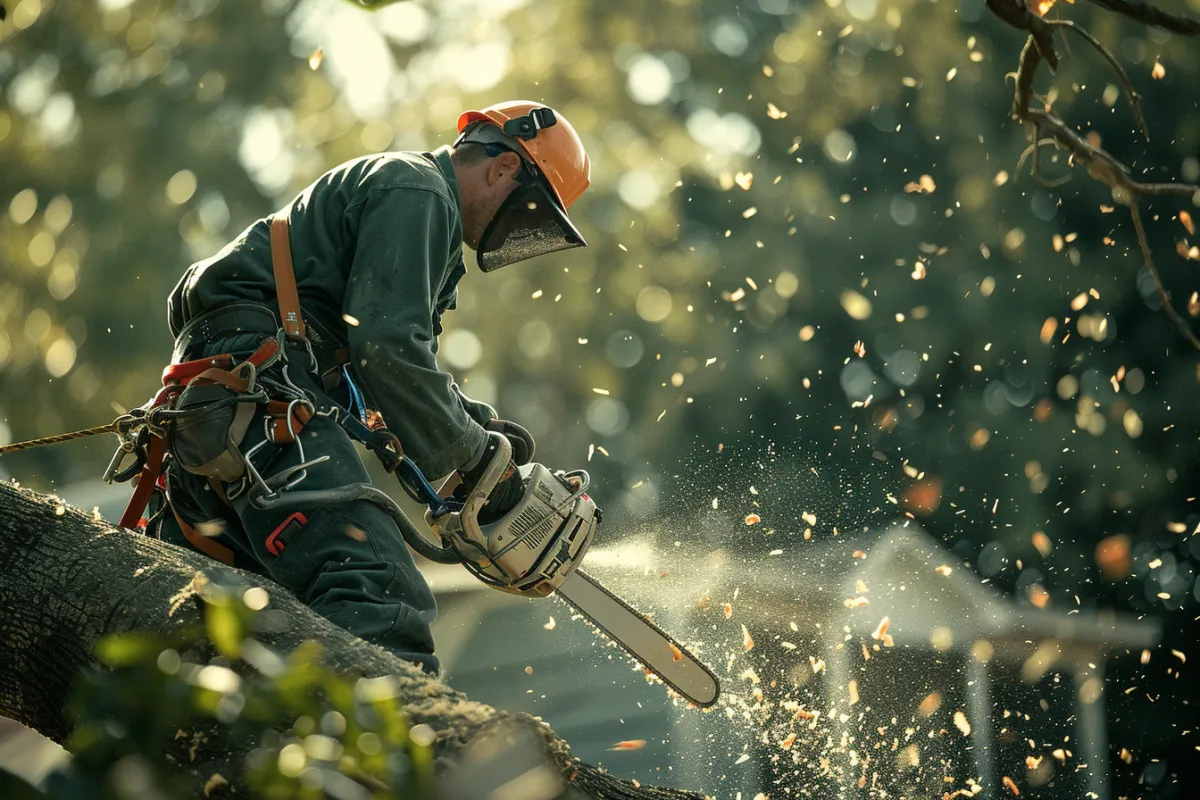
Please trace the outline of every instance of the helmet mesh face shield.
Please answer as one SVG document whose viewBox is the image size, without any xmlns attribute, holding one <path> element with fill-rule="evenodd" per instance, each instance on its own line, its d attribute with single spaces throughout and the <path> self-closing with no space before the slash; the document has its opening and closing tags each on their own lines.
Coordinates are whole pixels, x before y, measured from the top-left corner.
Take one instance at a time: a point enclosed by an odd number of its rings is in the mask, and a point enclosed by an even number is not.
<svg viewBox="0 0 1200 800">
<path fill-rule="evenodd" d="M 477 253 L 479 266 L 482 271 L 488 272 L 513 263 L 537 256 L 587 245 L 584 239 L 539 179 L 526 167 L 518 174 L 520 183 L 503 203 L 482 235 Z"/>
</svg>

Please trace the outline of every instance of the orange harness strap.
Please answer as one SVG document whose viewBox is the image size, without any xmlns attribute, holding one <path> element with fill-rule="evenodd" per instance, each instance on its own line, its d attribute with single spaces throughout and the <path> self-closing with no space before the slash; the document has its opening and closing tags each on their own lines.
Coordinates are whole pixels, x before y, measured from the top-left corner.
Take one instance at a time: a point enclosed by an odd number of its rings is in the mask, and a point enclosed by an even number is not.
<svg viewBox="0 0 1200 800">
<path fill-rule="evenodd" d="M 286 335 L 290 340 L 305 340 L 306 330 L 301 311 L 290 246 L 290 228 L 286 210 L 273 215 L 270 233 L 272 262 L 281 321 Z M 244 393 L 248 387 L 248 380 L 230 370 L 232 359 L 228 354 L 167 366 L 162 375 L 164 389 L 155 397 L 154 406 L 173 403 L 176 395 L 193 380 L 208 381 L 222 385 L 237 393 Z M 161 476 L 166 444 L 165 439 L 152 435 L 147 451 L 147 460 L 139 476 L 137 485 L 120 521 L 122 527 L 136 530 L 152 493 Z M 310 415 L 307 409 L 297 406 L 290 413 L 287 403 L 272 403 L 268 407 L 268 414 L 273 417 L 271 436 L 278 443 L 294 440 L 309 420 Z M 168 503 L 185 536 L 193 546 L 213 558 L 230 565 L 233 561 L 233 551 L 205 536 L 183 520 L 172 504 Z M 275 355 L 280 344 L 269 338 L 247 361 L 259 366 Z"/>
<path fill-rule="evenodd" d="M 273 269 L 281 320 L 286 334 L 291 340 L 301 340 L 306 338 L 306 330 L 301 311 L 297 285 L 293 266 L 290 243 L 290 228 L 286 211 L 279 211 L 272 217 L 270 236 Z"/>
<path fill-rule="evenodd" d="M 178 513 L 173 504 L 170 505 L 172 512 L 185 537 L 196 549 L 214 559 L 232 566 L 234 562 L 234 552 L 229 548 L 217 542 L 213 538 L 206 536 L 185 521 Z"/>
<path fill-rule="evenodd" d="M 298 404 L 293 406 L 283 401 L 270 401 L 266 407 L 267 413 L 272 419 L 270 425 L 271 440 L 276 444 L 283 444 L 294 441 L 309 421 L 312 415 L 307 407 Z"/>
</svg>

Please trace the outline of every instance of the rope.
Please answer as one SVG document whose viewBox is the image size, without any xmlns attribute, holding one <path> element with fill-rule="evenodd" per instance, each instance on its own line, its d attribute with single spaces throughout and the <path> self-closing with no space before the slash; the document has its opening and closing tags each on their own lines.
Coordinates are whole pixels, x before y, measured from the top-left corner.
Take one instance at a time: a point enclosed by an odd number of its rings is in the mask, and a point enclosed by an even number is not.
<svg viewBox="0 0 1200 800">
<path fill-rule="evenodd" d="M 118 420 L 104 425 L 46 437 L 0 446 L 0 455 L 30 449 L 37 447 L 56 444 L 106 433 L 118 434 Z"/>
</svg>

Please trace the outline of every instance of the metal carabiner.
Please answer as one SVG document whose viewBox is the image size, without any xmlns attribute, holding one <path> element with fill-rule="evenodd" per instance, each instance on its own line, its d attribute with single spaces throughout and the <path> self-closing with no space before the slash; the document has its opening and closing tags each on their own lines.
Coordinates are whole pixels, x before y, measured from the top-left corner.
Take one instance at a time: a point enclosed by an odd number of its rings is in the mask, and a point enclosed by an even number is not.
<svg viewBox="0 0 1200 800">
<path fill-rule="evenodd" d="M 277 332 L 277 337 L 280 343 L 280 352 L 285 366 L 289 361 L 286 346 L 287 343 L 295 343 L 297 340 L 288 337 L 285 329 L 281 328 Z M 307 337 L 303 337 L 299 339 L 303 343 L 311 362 L 311 372 L 317 374 L 320 367 L 311 342 Z"/>
</svg>

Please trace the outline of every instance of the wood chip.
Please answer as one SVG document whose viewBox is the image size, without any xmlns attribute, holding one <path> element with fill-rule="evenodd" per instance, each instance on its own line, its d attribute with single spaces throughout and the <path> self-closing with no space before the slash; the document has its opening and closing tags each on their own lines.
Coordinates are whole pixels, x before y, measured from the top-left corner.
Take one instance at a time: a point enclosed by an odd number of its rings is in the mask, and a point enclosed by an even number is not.
<svg viewBox="0 0 1200 800">
<path fill-rule="evenodd" d="M 634 740 L 627 740 L 618 742 L 609 748 L 609 751 L 640 750 L 646 746 L 646 740 L 636 739 Z"/>
<path fill-rule="evenodd" d="M 922 718 L 927 718 L 933 715 L 940 708 L 942 701 L 942 696 L 940 691 L 934 691 L 925 697 L 918 706 L 917 715 Z"/>
</svg>

